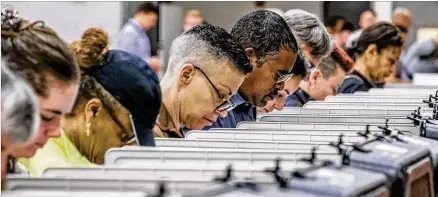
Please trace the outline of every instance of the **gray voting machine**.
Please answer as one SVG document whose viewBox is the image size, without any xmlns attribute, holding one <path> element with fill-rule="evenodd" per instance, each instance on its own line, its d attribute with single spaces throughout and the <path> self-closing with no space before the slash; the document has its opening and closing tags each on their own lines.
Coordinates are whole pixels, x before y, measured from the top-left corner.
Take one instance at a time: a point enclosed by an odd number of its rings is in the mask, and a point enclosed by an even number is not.
<svg viewBox="0 0 438 197">
<path fill-rule="evenodd" d="M 61 168 L 54 167 L 47 169 L 42 177 L 36 178 L 20 175 L 9 175 L 6 188 L 9 196 L 108 196 L 201 197 L 384 197 L 434 197 L 437 190 L 438 160 L 438 124 L 437 117 L 438 101 L 437 88 L 432 88 L 407 85 L 334 96 L 327 97 L 325 101 L 310 102 L 302 108 L 288 108 L 270 113 L 258 113 L 258 122 L 240 122 L 237 128 L 221 128 L 206 130 L 194 130 L 187 132 L 184 139 L 156 138 L 156 147 L 127 146 L 108 150 L 105 157 L 105 166 Z"/>
</svg>

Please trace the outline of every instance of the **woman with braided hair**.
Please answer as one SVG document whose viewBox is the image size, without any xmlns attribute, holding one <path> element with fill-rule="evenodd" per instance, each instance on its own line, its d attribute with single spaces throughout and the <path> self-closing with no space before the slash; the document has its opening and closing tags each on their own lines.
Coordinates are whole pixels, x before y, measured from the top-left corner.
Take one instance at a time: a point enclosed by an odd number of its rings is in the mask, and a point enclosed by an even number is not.
<svg viewBox="0 0 438 197">
<path fill-rule="evenodd" d="M 372 88 L 376 88 L 378 83 L 384 83 L 384 80 L 394 72 L 395 65 L 398 61 L 402 50 L 403 44 L 402 36 L 397 28 L 390 23 L 384 22 L 380 22 L 365 29 L 359 38 L 356 46 L 354 49 L 356 59 L 355 68 L 353 72 L 347 75 L 344 81 L 338 91 L 340 93 L 353 93 L 357 91 L 367 91 Z"/>
<path fill-rule="evenodd" d="M 17 11 L 12 9 L 3 9 L 1 19 L 2 23 L 1 30 L 1 48 L 2 58 L 7 66 L 13 73 L 26 80 L 31 86 L 36 93 L 40 119 L 40 125 L 37 131 L 32 137 L 34 143 L 10 153 L 14 158 L 23 157 L 32 157 L 38 149 L 43 147 L 49 138 L 56 138 L 60 136 L 60 131 L 61 119 L 63 115 L 70 112 L 72 108 L 77 95 L 79 79 L 80 79 L 78 66 L 74 56 L 69 50 L 67 44 L 50 28 L 45 25 L 43 21 L 30 22 L 23 19 L 19 16 Z"/>
<path fill-rule="evenodd" d="M 161 92 L 157 76 L 145 61 L 139 57 L 130 53 L 118 50 L 109 50 L 109 39 L 107 33 L 97 28 L 89 28 L 83 34 L 81 40 L 71 43 L 70 48 L 76 55 L 81 71 L 81 78 L 78 96 L 71 112 L 65 115 L 62 120 L 62 135 L 59 139 L 52 138 L 33 158 L 20 160 L 21 163 L 27 166 L 32 176 L 40 176 L 48 167 L 78 167 L 104 163 L 104 156 L 108 149 L 128 145 L 137 145 L 151 146 L 155 145 L 152 130 L 158 115 L 161 102 Z"/>
</svg>

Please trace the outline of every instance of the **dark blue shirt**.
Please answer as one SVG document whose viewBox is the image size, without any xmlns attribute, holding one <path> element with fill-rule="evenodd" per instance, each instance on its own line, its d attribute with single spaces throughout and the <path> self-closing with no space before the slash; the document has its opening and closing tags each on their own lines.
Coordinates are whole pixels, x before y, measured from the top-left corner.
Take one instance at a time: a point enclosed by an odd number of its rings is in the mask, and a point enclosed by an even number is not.
<svg viewBox="0 0 438 197">
<path fill-rule="evenodd" d="M 285 107 L 303 107 L 305 103 L 306 103 L 311 100 L 313 100 L 313 98 L 300 88 L 298 88 L 294 93 L 290 95 L 286 98 Z"/>
<path fill-rule="evenodd" d="M 237 94 L 231 97 L 231 99 L 235 102 L 236 106 L 233 110 L 229 111 L 227 117 L 223 118 L 222 117 L 218 117 L 217 121 L 211 126 L 207 126 L 202 129 L 204 130 L 208 130 L 211 128 L 236 128 L 238 124 L 239 123 L 243 121 L 255 121 L 256 119 L 256 108 L 252 104 L 248 102 L 238 93 Z M 183 129 L 185 134 L 186 133 L 192 129 L 186 128 Z"/>
<path fill-rule="evenodd" d="M 372 82 L 367 80 L 365 77 L 355 70 L 351 73 L 346 75 L 346 76 L 342 84 L 338 90 L 337 93 L 353 93 L 357 91 L 367 91 L 372 88 L 377 88 L 376 84 Z M 382 87 L 385 84 L 381 84 Z"/>
</svg>

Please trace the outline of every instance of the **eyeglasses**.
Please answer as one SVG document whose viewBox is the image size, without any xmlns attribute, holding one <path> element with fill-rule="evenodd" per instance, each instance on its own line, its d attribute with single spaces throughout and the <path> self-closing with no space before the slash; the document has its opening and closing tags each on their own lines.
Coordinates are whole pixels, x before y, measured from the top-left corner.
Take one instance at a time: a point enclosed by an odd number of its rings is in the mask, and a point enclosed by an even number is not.
<svg viewBox="0 0 438 197">
<path fill-rule="evenodd" d="M 130 125 L 132 129 L 133 135 L 130 136 L 128 135 L 130 132 L 126 130 L 122 123 L 121 122 L 114 114 L 114 110 L 104 102 L 102 102 L 102 103 L 104 107 L 108 112 L 111 117 L 112 120 L 117 124 L 119 128 L 121 128 L 123 133 L 126 135 L 122 140 L 125 144 L 129 144 L 135 141 L 137 141 L 137 145 L 139 145 L 139 144 L 133 119 L 131 113 L 129 116 L 130 121 Z"/>
<path fill-rule="evenodd" d="M 294 73 L 283 74 L 272 66 L 268 61 L 268 65 L 270 66 L 271 70 L 272 70 L 276 73 L 277 77 L 276 85 L 277 84 L 284 82 L 288 80 L 295 75 L 294 74 Z"/>
<path fill-rule="evenodd" d="M 236 105 L 231 98 L 230 101 L 227 101 L 223 95 L 222 95 L 211 81 L 207 76 L 203 70 L 200 67 L 193 65 L 195 69 L 199 70 L 205 77 L 210 84 L 216 92 L 219 98 L 223 100 L 223 103 L 221 104 L 217 107 L 216 108 L 217 111 L 222 112 L 228 110 L 228 111 L 233 109 Z"/>
</svg>

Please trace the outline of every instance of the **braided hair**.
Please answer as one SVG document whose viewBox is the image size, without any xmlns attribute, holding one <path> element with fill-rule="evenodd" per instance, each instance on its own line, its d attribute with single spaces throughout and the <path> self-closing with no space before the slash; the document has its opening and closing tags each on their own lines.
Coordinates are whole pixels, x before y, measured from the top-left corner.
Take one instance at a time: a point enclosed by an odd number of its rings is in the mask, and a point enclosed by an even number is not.
<svg viewBox="0 0 438 197">
<path fill-rule="evenodd" d="M 333 46 L 333 50 L 330 55 L 330 57 L 338 63 L 344 71 L 348 73 L 349 72 L 354 68 L 354 62 L 348 55 L 344 50 L 335 44 Z"/>
</svg>

